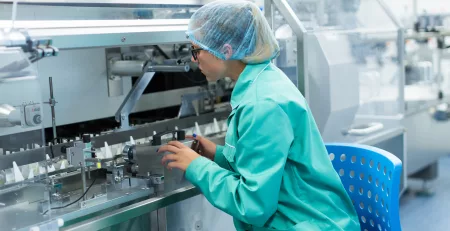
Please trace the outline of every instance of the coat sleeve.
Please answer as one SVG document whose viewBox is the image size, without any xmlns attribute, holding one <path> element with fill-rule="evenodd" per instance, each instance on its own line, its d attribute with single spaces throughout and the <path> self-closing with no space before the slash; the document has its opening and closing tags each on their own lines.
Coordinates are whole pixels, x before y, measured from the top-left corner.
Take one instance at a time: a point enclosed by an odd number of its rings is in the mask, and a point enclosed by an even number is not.
<svg viewBox="0 0 450 231">
<path fill-rule="evenodd" d="M 236 172 L 232 172 L 221 167 L 217 164 L 203 157 L 196 158 L 188 167 L 186 171 L 186 178 L 199 188 L 211 204 L 234 217 L 244 222 L 261 228 L 277 210 L 280 187 L 288 154 L 293 138 L 293 131 L 288 117 L 279 105 L 270 101 L 261 101 L 250 105 L 244 105 L 238 116 L 237 132 L 239 137 L 234 147 L 226 145 L 224 151 L 229 161 L 234 162 Z"/>
<path fill-rule="evenodd" d="M 224 146 L 218 145 L 216 147 L 216 151 L 214 159 L 214 162 L 218 164 L 221 167 L 229 170 L 229 167 L 225 157 L 223 153 L 224 149 Z"/>
</svg>

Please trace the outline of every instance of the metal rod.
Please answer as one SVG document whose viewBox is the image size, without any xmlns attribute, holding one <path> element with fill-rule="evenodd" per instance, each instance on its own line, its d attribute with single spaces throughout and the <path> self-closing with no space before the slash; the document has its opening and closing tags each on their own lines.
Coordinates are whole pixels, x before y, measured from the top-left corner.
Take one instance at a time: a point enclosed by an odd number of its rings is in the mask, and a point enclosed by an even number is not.
<svg viewBox="0 0 450 231">
<path fill-rule="evenodd" d="M 83 189 L 82 193 L 84 194 L 85 193 L 87 188 L 86 185 L 87 187 L 86 182 L 86 177 L 85 168 L 83 164 L 81 167 L 81 169 L 82 183 Z M 87 195 L 84 195 L 83 200 L 84 202 L 87 198 Z"/>
<path fill-rule="evenodd" d="M 286 20 L 293 31 L 297 37 L 298 40 L 302 41 L 304 33 L 306 33 L 306 30 L 303 24 L 298 18 L 294 11 L 292 9 L 289 4 L 286 0 L 273 0 L 274 4 Z"/>
<path fill-rule="evenodd" d="M 190 66 L 186 64 L 187 65 L 148 65 L 146 71 L 149 72 L 187 72 L 190 70 Z"/>
<path fill-rule="evenodd" d="M 384 1 L 385 0 L 378 0 L 379 5 L 381 6 L 388 16 L 395 24 L 397 27 L 404 28 L 403 24 L 398 19 L 392 11 L 387 5 Z"/>
<path fill-rule="evenodd" d="M 399 106 L 399 114 L 404 114 L 406 110 L 405 97 L 405 86 L 406 82 L 405 63 L 405 32 L 403 28 L 404 27 L 402 27 L 398 29 L 397 51 L 398 53 L 398 60 L 400 68 L 399 72 L 400 74 L 398 86 L 399 92 L 399 98 L 398 102 Z"/>
<path fill-rule="evenodd" d="M 52 120 L 53 138 L 55 139 L 57 138 L 56 125 L 55 108 L 55 102 L 53 90 L 52 77 L 49 77 L 49 82 L 50 96 L 49 103 L 51 107 Z M 56 140 L 54 140 L 54 144 L 56 144 Z"/>
</svg>

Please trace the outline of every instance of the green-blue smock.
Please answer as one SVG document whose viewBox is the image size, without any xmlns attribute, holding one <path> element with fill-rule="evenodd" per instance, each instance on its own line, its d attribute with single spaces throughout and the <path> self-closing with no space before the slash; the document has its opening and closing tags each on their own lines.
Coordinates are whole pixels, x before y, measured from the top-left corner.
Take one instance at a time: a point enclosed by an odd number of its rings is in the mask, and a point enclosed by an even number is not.
<svg viewBox="0 0 450 231">
<path fill-rule="evenodd" d="M 186 169 L 186 178 L 199 189 L 213 206 L 233 216 L 236 230 L 332 230 L 359 231 L 360 227 L 357 215 L 352 203 L 332 165 L 318 129 L 305 99 L 288 77 L 274 65 L 269 62 L 255 65 L 247 65 L 237 80 L 231 99 L 232 111 L 228 118 L 228 128 L 225 140 L 225 146 L 217 146 L 214 162 L 202 156 L 194 160 Z"/>
</svg>

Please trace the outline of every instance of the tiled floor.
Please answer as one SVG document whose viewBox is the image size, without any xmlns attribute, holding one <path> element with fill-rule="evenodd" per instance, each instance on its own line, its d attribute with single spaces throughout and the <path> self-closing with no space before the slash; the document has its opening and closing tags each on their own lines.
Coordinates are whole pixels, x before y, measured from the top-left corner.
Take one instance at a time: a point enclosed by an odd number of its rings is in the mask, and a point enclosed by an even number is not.
<svg viewBox="0 0 450 231">
<path fill-rule="evenodd" d="M 410 231 L 433 230 L 439 231 L 450 230 L 450 157 L 444 157 L 439 162 L 439 177 L 428 185 L 434 190 L 434 196 L 428 197 L 418 196 L 411 193 L 404 195 L 400 202 L 400 213 L 402 228 L 405 231 Z M 421 185 L 418 181 L 409 183 L 416 188 Z"/>
</svg>

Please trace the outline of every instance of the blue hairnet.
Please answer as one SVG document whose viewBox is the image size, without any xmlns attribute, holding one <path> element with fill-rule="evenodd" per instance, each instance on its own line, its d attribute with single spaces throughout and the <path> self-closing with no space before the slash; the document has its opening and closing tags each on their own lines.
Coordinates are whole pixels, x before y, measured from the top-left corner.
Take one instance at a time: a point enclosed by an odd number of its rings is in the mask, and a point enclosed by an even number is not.
<svg viewBox="0 0 450 231">
<path fill-rule="evenodd" d="M 196 11 L 191 18 L 188 27 L 187 36 L 190 41 L 219 58 L 223 60 L 227 59 L 224 53 L 224 45 L 229 44 L 232 49 L 232 55 L 227 60 L 240 60 L 246 63 L 260 63 L 271 60 L 277 56 L 279 52 L 278 42 L 274 36 L 271 29 L 258 6 L 251 2 L 226 0 L 227 1 L 215 1 L 205 5 Z"/>
</svg>

